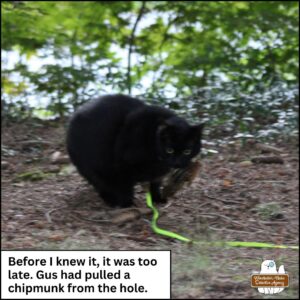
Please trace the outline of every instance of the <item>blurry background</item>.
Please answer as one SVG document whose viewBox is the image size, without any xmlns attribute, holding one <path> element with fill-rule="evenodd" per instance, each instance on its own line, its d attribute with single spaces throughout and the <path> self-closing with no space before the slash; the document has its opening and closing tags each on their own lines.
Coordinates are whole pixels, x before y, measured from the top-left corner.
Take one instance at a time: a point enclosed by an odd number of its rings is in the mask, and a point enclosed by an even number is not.
<svg viewBox="0 0 300 300">
<path fill-rule="evenodd" d="M 2 29 L 1 33 L 2 65 L 2 117 L 7 120 L 20 120 L 26 118 L 62 118 L 69 115 L 76 107 L 96 96 L 108 93 L 123 93 L 148 99 L 149 103 L 159 104 L 173 109 L 196 122 L 200 119 L 208 123 L 207 132 L 215 136 L 270 138 L 297 135 L 298 121 L 298 1 L 121 1 L 83 1 L 79 2 L 65 1 L 2 1 Z"/>
</svg>

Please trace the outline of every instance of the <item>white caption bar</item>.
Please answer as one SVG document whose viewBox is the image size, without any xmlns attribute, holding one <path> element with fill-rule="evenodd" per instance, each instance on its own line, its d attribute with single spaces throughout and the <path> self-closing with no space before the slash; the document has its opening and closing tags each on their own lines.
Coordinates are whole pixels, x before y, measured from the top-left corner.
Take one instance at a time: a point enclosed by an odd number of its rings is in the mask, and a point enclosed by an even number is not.
<svg viewBox="0 0 300 300">
<path fill-rule="evenodd" d="M 170 299 L 170 251 L 2 251 L 1 264 L 2 298 L 9 299 L 111 299 L 115 298 L 122 299 Z"/>
</svg>

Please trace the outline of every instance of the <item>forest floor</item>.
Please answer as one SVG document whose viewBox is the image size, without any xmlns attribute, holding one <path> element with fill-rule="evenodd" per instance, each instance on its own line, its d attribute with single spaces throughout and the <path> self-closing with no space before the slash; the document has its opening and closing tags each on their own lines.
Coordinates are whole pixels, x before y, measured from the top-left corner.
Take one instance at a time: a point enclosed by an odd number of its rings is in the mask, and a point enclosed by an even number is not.
<svg viewBox="0 0 300 300">
<path fill-rule="evenodd" d="M 120 221 L 112 222 L 117 211 L 106 206 L 89 185 L 72 169 L 67 161 L 63 164 L 53 163 L 55 151 L 65 155 L 65 126 L 54 122 L 42 122 L 5 124 L 2 129 L 2 249 L 95 250 L 172 250 L 172 299 L 225 298 L 299 298 L 299 258 L 297 250 L 285 249 L 232 248 L 201 244 L 188 244 L 154 234 L 149 223 L 152 215 L 143 215 L 139 218 L 134 218 L 124 223 Z M 238 143 L 215 148 L 219 153 L 201 159 L 201 168 L 198 176 L 189 188 L 184 188 L 169 200 L 168 204 L 158 208 L 162 213 L 159 222 L 159 227 L 202 241 L 247 241 L 268 242 L 276 244 L 298 245 L 299 227 L 299 212 L 298 141 L 290 141 L 287 146 L 283 143 L 272 144 L 283 151 L 279 156 L 284 160 L 284 164 L 253 164 L 248 161 L 253 157 L 262 154 L 252 145 L 242 146 Z M 264 296 L 249 284 L 251 272 L 260 271 L 261 262 L 266 259 L 274 259 L 278 267 L 283 264 L 290 277 L 290 286 L 279 295 Z M 145 193 L 137 186 L 135 203 L 139 207 L 145 207 Z"/>
</svg>

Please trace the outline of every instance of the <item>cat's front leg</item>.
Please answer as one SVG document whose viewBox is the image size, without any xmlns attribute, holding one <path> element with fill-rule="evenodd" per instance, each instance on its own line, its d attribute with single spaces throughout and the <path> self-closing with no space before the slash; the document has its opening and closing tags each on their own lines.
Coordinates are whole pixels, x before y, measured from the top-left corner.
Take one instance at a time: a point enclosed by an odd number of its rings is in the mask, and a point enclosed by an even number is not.
<svg viewBox="0 0 300 300">
<path fill-rule="evenodd" d="M 159 180 L 154 181 L 150 182 L 150 190 L 153 202 L 158 203 L 166 203 L 167 201 L 167 199 L 162 197 L 162 194 L 160 189 L 161 185 L 161 181 Z"/>
</svg>

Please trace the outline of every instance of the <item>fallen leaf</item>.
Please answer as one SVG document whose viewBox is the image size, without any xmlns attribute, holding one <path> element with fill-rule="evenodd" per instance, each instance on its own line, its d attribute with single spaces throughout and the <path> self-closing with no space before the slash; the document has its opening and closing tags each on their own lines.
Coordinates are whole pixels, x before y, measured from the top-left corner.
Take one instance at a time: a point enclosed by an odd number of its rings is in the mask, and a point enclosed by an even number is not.
<svg viewBox="0 0 300 300">
<path fill-rule="evenodd" d="M 50 157 L 50 159 L 51 163 L 56 164 L 64 164 L 69 162 L 69 157 L 66 155 L 61 155 L 63 154 L 59 151 L 57 151 L 53 153 Z"/>
<path fill-rule="evenodd" d="M 63 166 L 60 171 L 59 174 L 59 175 L 63 176 L 67 176 L 72 174 L 76 172 L 76 167 L 74 165 L 68 164 L 70 165 Z"/>
<path fill-rule="evenodd" d="M 253 164 L 251 161 L 247 160 L 248 161 L 243 161 L 238 164 L 242 167 L 246 167 L 254 165 Z"/>
<path fill-rule="evenodd" d="M 233 181 L 227 179 L 223 180 L 223 186 L 226 187 L 231 187 L 232 186 L 232 182 Z"/>
<path fill-rule="evenodd" d="M 140 215 L 141 214 L 137 211 L 131 210 L 133 211 L 128 211 L 120 214 L 116 216 L 111 220 L 113 224 L 120 224 L 124 223 L 137 219 Z"/>
<path fill-rule="evenodd" d="M 63 241 L 65 238 L 65 236 L 61 234 L 54 234 L 48 237 L 48 239 L 52 241 Z"/>
</svg>

